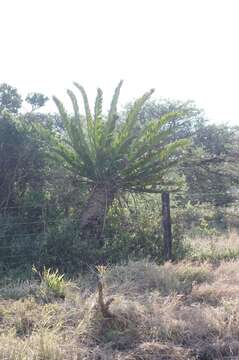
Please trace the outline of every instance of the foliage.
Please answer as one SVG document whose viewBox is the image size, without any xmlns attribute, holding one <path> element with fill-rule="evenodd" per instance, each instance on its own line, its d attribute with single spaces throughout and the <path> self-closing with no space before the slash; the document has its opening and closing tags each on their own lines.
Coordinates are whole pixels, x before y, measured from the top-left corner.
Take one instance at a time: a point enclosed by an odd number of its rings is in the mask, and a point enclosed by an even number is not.
<svg viewBox="0 0 239 360">
<path fill-rule="evenodd" d="M 41 281 L 39 289 L 40 294 L 43 299 L 48 301 L 52 296 L 56 298 L 64 298 L 65 296 L 66 283 L 64 279 L 64 274 L 59 274 L 59 270 L 55 270 L 55 271 L 50 268 L 46 269 L 45 265 L 42 272 L 38 270 L 37 270 L 35 266 L 32 266 L 32 271 L 38 275 Z"/>
<path fill-rule="evenodd" d="M 21 96 L 18 94 L 17 89 L 5 83 L 1 83 L 3 84 L 0 84 L 0 114 L 4 111 L 6 110 L 10 112 L 15 114 L 18 113 L 19 109 L 21 108 L 22 100 Z"/>
<path fill-rule="evenodd" d="M 184 102 L 182 101 L 171 99 L 160 98 L 156 100 L 151 100 L 144 105 L 142 110 L 140 114 L 140 120 L 141 124 L 146 124 L 153 118 L 160 118 L 168 113 L 180 113 L 184 115 L 178 118 L 173 118 L 164 126 L 167 128 L 174 128 L 174 131 L 169 135 L 168 142 L 171 136 L 174 140 L 179 139 L 191 136 L 201 127 L 205 126 L 206 122 L 204 111 L 196 106 L 195 102 L 189 100 Z"/>
<path fill-rule="evenodd" d="M 186 177 L 189 195 L 193 203 L 198 202 L 208 202 L 220 206 L 232 203 L 235 198 L 232 193 L 235 192 L 235 188 L 238 186 L 239 180 L 237 168 L 238 168 L 238 145 L 237 136 L 238 132 L 237 128 L 229 127 L 226 125 L 206 125 L 198 128 L 193 137 L 193 143 L 191 149 L 188 149 L 188 160 L 182 164 L 183 171 Z"/>
<path fill-rule="evenodd" d="M 35 93 L 32 93 L 28 94 L 25 100 L 31 105 L 33 111 L 40 108 L 41 107 L 45 105 L 45 103 L 50 99 L 44 95 L 43 94 L 34 92 Z"/>
<path fill-rule="evenodd" d="M 0 141 L 1 145 L 0 150 L 0 184 L 1 188 L 0 203 L 0 208 L 7 206 L 16 206 L 19 202 L 21 203 L 26 195 L 29 196 L 35 192 L 40 192 L 42 188 L 44 180 L 44 167 L 45 163 L 43 154 L 44 154 L 42 147 L 35 140 L 31 130 L 22 119 L 21 122 L 10 115 L 4 114 L 6 115 L 0 115 Z"/>
<path fill-rule="evenodd" d="M 138 122 L 138 116 L 143 105 L 150 97 L 153 90 L 146 93 L 136 101 L 126 115 L 126 120 L 118 126 L 117 104 L 122 82 L 120 82 L 113 97 L 110 110 L 106 120 L 102 113 L 103 92 L 98 89 L 93 116 L 90 111 L 87 96 L 84 89 L 76 82 L 75 85 L 81 93 L 84 101 L 86 122 L 87 126 L 84 128 L 83 123 L 83 119 L 79 112 L 79 109 L 76 97 L 72 91 L 68 89 L 68 94 L 72 102 L 74 111 L 74 116 L 69 116 L 66 112 L 63 105 L 55 96 L 54 100 L 62 117 L 68 138 L 57 138 L 49 135 L 47 140 L 52 141 L 52 147 L 55 153 L 66 161 L 67 166 L 80 176 L 84 180 L 91 184 L 104 181 L 108 183 L 114 181 L 116 187 L 125 191 L 151 191 L 156 192 L 163 187 L 165 174 L 175 162 L 174 154 L 179 148 L 188 142 L 184 140 L 179 140 L 164 146 L 163 140 L 166 134 L 160 130 L 164 125 L 174 118 L 181 117 L 181 113 L 168 113 L 159 119 L 154 119 L 144 128 L 140 130 L 137 126 Z"/>
<path fill-rule="evenodd" d="M 235 190 L 239 182 L 237 167 L 238 169 L 238 128 L 224 125 L 209 124 L 205 118 L 204 112 L 200 109 L 198 109 L 193 101 L 184 102 L 168 99 L 151 100 L 145 104 L 140 115 L 140 120 L 142 124 L 147 124 L 151 117 L 159 117 L 169 112 L 184 112 L 183 118 L 173 119 L 165 126 L 170 127 L 177 126 L 174 132 L 168 137 L 167 142 L 173 137 L 174 140 L 191 136 L 192 140 L 192 144 L 187 149 L 184 159 L 177 168 L 177 172 L 185 176 L 185 181 L 189 198 L 194 204 L 198 202 L 209 202 L 218 206 L 232 203 L 235 198 L 230 192 Z"/>
<path fill-rule="evenodd" d="M 33 263 L 39 268 L 47 267 L 69 273 L 85 270 L 91 265 L 104 264 L 126 263 L 131 259 L 147 258 L 161 263 L 163 250 L 161 219 L 161 201 L 159 195 L 150 192 L 159 192 L 166 187 L 174 190 L 184 183 L 172 197 L 173 259 L 178 260 L 190 256 L 194 259 L 238 259 L 238 248 L 219 250 L 218 243 L 199 251 L 200 244 L 205 237 L 212 239 L 220 233 L 226 233 L 232 227 L 238 229 L 238 186 L 239 128 L 207 123 L 203 113 L 193 102 L 185 102 L 163 99 L 151 100 L 151 91 L 119 113 L 117 103 L 121 86 L 121 82 L 115 92 L 109 113 L 105 116 L 102 111 L 103 93 L 98 89 L 94 112 L 90 112 L 87 96 L 83 88 L 76 84 L 84 99 L 85 115 L 81 115 L 75 95 L 68 90 L 73 106 L 73 114 L 66 113 L 60 101 L 55 99 L 61 115 L 33 111 L 21 115 L 21 97 L 16 89 L 6 84 L 0 85 L 0 273 L 6 283 L 12 278 L 18 280 L 29 277 Z M 101 226 L 97 235 L 101 241 L 99 247 L 92 241 L 95 230 L 87 236 L 82 236 L 81 227 L 82 214 L 92 211 L 92 203 L 94 208 L 101 207 Z M 47 100 L 43 94 L 32 93 L 27 97 L 34 111 Z M 102 196 L 100 202 L 90 201 L 97 185 Z M 191 146 L 181 148 L 187 137 L 191 138 Z M 197 244 L 192 248 L 189 238 L 196 239 Z M 139 192 L 150 193 L 143 196 Z"/>
</svg>

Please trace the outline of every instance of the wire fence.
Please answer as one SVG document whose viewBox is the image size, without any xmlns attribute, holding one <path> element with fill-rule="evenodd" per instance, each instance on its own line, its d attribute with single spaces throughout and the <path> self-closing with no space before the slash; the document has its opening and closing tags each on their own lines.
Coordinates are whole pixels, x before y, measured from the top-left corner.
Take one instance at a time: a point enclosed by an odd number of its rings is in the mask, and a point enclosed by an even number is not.
<svg viewBox="0 0 239 360">
<path fill-rule="evenodd" d="M 40 257 L 46 256 L 46 253 L 41 253 L 45 243 L 51 234 L 50 230 L 55 227 L 59 227 L 64 225 L 64 221 L 68 220 L 67 216 L 64 213 L 59 204 L 42 203 L 37 205 L 11 206 L 0 209 L 0 271 L 7 272 L 10 267 L 25 266 L 29 263 L 37 263 L 41 261 Z M 173 200 L 171 204 L 171 208 L 172 212 L 180 208 L 177 202 L 181 196 L 185 201 L 194 201 L 199 196 L 214 196 L 233 195 L 235 199 L 233 204 L 225 205 L 220 207 L 223 212 L 228 213 L 232 216 L 239 219 L 239 191 L 219 192 L 191 193 L 192 194 L 178 193 L 173 195 Z M 136 223 L 140 210 L 136 208 L 143 205 L 144 210 L 153 213 L 157 212 L 160 219 L 161 213 L 161 205 L 160 197 L 156 198 L 146 198 L 138 202 L 132 202 L 131 207 L 132 213 L 130 214 Z M 70 220 L 74 225 L 74 217 L 70 216 Z M 61 216 L 51 216 L 56 213 L 57 214 L 61 213 Z M 36 210 L 38 210 L 36 215 L 31 214 Z M 17 211 L 13 214 L 11 213 L 12 209 Z M 182 205 L 181 209 L 183 212 L 184 208 Z M 77 230 L 75 235 L 77 237 Z"/>
</svg>

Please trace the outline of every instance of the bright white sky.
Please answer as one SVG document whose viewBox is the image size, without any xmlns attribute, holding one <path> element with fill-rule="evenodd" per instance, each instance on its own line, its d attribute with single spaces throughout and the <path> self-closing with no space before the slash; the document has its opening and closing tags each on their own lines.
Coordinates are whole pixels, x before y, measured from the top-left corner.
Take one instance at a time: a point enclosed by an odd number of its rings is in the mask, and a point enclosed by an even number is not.
<svg viewBox="0 0 239 360">
<path fill-rule="evenodd" d="M 96 88 L 100 86 L 104 91 L 108 107 L 113 90 L 120 79 L 125 80 L 121 98 L 122 104 L 138 96 L 152 87 L 156 88 L 155 97 L 170 97 L 184 100 L 194 99 L 199 106 L 204 108 L 209 118 L 213 121 L 219 122 L 224 121 L 239 125 L 239 19 L 239 0 L 0 0 L 0 44 L 1 48 L 0 61 L 0 82 L 6 82 L 16 87 L 23 96 L 32 91 L 39 91 L 50 96 L 54 94 L 65 100 L 65 89 L 71 86 L 73 80 L 83 84 L 93 102 Z"/>
</svg>

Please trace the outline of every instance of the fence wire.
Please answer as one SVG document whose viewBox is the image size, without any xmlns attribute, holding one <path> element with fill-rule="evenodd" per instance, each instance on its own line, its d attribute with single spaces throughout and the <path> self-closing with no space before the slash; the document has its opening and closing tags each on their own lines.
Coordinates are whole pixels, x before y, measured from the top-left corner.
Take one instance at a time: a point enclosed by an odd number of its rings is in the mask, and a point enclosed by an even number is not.
<svg viewBox="0 0 239 360">
<path fill-rule="evenodd" d="M 49 230 L 54 226 L 60 226 L 64 225 L 64 221 L 70 220 L 73 225 L 75 218 L 68 218 L 63 216 L 64 212 L 58 204 L 41 203 L 36 206 L 29 205 L 17 206 L 11 206 L 0 209 L 0 272 L 8 271 L 9 267 L 19 266 L 26 267 L 29 263 L 40 262 L 40 250 L 45 240 L 50 234 Z M 232 195 L 236 197 L 233 203 L 229 206 L 225 205 L 220 207 L 224 212 L 231 211 L 230 216 L 239 217 L 238 207 L 239 201 L 239 190 L 225 192 L 216 192 L 194 193 L 189 194 L 181 193 L 173 194 L 171 208 L 172 212 L 176 209 L 185 210 L 177 204 L 178 198 L 188 201 L 195 201 L 198 196 L 218 196 Z M 137 222 L 140 207 L 143 205 L 144 209 L 152 213 L 158 212 L 161 213 L 160 195 L 157 199 L 144 198 L 144 200 L 137 201 L 132 203 L 130 216 Z M 59 213 L 60 210 L 61 215 L 60 219 L 51 218 L 53 212 Z M 35 219 L 32 219 L 31 214 L 35 210 L 40 210 Z M 12 209 L 16 209 L 16 214 L 11 214 Z"/>
</svg>

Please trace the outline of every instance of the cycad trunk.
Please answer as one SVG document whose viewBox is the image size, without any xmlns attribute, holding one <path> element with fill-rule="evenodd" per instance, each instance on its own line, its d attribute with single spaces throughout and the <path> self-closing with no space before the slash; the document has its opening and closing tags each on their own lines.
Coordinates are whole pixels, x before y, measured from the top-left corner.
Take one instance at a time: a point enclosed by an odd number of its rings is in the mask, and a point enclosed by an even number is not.
<svg viewBox="0 0 239 360">
<path fill-rule="evenodd" d="M 81 215 L 81 227 L 83 239 L 87 239 L 89 243 L 92 241 L 97 242 L 98 244 L 102 243 L 102 234 L 106 215 L 116 195 L 116 190 L 112 187 L 100 184 L 95 186 L 90 195 L 83 211 Z"/>
</svg>

